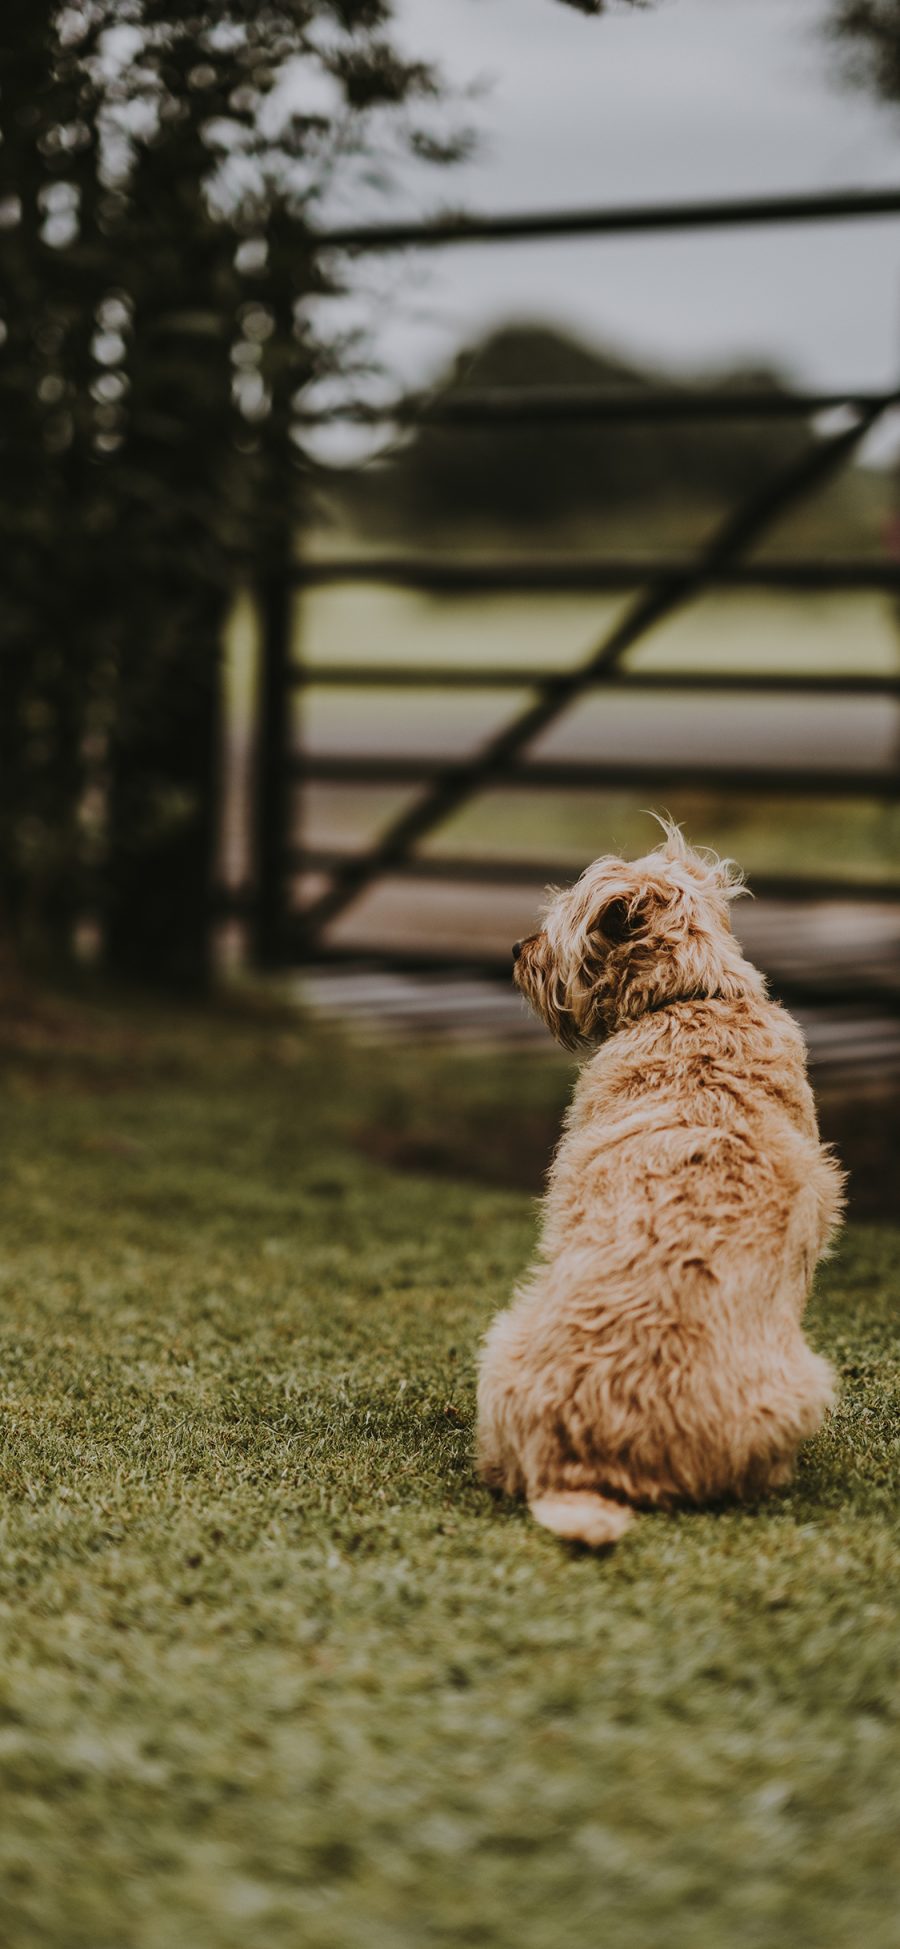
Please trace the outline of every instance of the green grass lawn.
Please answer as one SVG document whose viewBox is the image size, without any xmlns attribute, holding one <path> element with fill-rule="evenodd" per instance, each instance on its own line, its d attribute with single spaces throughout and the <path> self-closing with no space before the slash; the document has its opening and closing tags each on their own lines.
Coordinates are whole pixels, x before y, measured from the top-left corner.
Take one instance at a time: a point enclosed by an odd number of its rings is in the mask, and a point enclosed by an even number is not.
<svg viewBox="0 0 900 1949">
<path fill-rule="evenodd" d="M 500 1948 L 897 1949 L 898 1762 L 895 1312 L 898 1232 L 852 1227 L 817 1287 L 810 1330 L 844 1375 L 841 1407 L 804 1456 L 792 1492 L 758 1510 L 643 1519 L 611 1558 L 573 1554 L 484 1491 L 472 1475 L 473 1356 L 477 1338 L 533 1246 L 535 1208 L 516 1184 L 516 1158 L 568 1090 L 568 1070 L 553 1057 L 344 1047 L 328 1033 L 274 1020 L 181 1018 L 50 1004 L 7 1024 L 3 1094 L 2 1331 L 3 1534 L 0 1555 L 0 1933 L 12 1949 L 357 1949 Z"/>
</svg>

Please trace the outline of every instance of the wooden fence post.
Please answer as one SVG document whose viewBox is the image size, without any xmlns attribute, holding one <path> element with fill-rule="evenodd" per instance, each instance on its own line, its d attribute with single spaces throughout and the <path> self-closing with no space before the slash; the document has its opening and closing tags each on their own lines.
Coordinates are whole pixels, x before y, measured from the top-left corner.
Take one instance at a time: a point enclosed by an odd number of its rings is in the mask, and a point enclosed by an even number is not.
<svg viewBox="0 0 900 1949">
<path fill-rule="evenodd" d="M 256 596 L 260 635 L 260 647 L 255 760 L 255 962 L 260 969 L 273 970 L 284 956 L 285 874 L 291 785 L 288 775 L 288 717 L 290 694 L 288 679 L 291 654 L 293 594 L 289 573 L 271 572 L 259 583 Z"/>
</svg>

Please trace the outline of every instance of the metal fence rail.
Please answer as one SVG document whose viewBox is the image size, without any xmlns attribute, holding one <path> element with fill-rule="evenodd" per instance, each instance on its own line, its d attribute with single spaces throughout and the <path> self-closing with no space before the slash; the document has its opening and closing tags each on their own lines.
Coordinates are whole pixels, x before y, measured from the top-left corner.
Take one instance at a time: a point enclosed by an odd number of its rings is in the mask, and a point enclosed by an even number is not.
<svg viewBox="0 0 900 1949">
<path fill-rule="evenodd" d="M 433 882 L 460 883 L 471 886 L 526 887 L 563 886 L 572 883 L 578 871 L 571 861 L 468 854 L 459 856 L 441 853 L 411 855 L 397 865 L 395 872 L 401 876 Z M 753 873 L 753 892 L 758 897 L 788 901 L 808 901 L 834 896 L 834 883 L 823 876 Z M 302 847 L 287 850 L 287 870 L 329 874 L 352 856 L 340 848 Z M 860 902 L 892 902 L 900 899 L 900 871 L 896 879 L 866 879 L 842 884 L 840 898 Z"/>
<path fill-rule="evenodd" d="M 503 749 L 490 760 L 480 757 L 476 781 L 469 765 L 421 757 L 325 754 L 303 755 L 289 760 L 289 775 L 332 784 L 397 785 L 433 782 L 434 797 L 441 796 L 441 817 L 429 815 L 428 831 L 443 823 L 444 802 L 462 802 L 479 790 L 499 783 L 531 791 L 623 791 L 632 787 L 710 791 L 727 795 L 853 798 L 896 800 L 900 797 L 900 775 L 894 770 L 836 770 L 813 767 L 791 770 L 773 767 L 705 764 L 701 766 L 662 760 L 593 763 L 574 760 L 518 762 L 513 772 Z M 346 857 L 347 875 L 370 881 L 404 866 L 410 850 L 403 844 L 388 858 L 379 856 L 377 870 L 370 870 L 373 853 Z"/>
<path fill-rule="evenodd" d="M 616 593 L 632 591 L 664 577 L 693 575 L 697 564 L 691 559 L 667 557 L 605 559 L 600 561 L 499 559 L 485 560 L 443 560 L 435 557 L 363 557 L 314 560 L 295 567 L 291 579 L 296 587 L 310 589 L 336 583 L 389 584 L 432 593 Z M 704 586 L 738 589 L 763 589 L 812 593 L 851 590 L 900 591 L 900 561 L 782 560 L 744 562 L 726 557 L 709 565 Z"/>
<path fill-rule="evenodd" d="M 825 191 L 805 194 L 613 206 L 599 208 L 481 215 L 451 212 L 425 222 L 416 220 L 337 226 L 311 233 L 310 242 L 316 247 L 376 252 L 411 247 L 421 248 L 553 238 L 592 237 L 780 225 L 891 217 L 900 213 L 900 188 Z"/>
<path fill-rule="evenodd" d="M 598 689 L 877 698 L 893 706 L 900 698 L 900 677 L 844 674 L 634 672 L 621 659 L 657 626 L 711 587 L 811 592 L 862 590 L 900 591 L 900 559 L 748 558 L 785 514 L 837 473 L 872 427 L 900 400 L 900 388 L 786 392 L 770 388 L 659 388 L 625 384 L 620 388 L 497 388 L 447 400 L 414 396 L 388 402 L 358 400 L 300 410 L 297 425 L 315 427 L 339 418 L 366 424 L 437 424 L 460 430 L 475 426 L 662 424 L 677 421 L 797 420 L 811 426 L 806 450 L 727 515 L 694 557 L 451 559 L 423 555 L 345 557 L 300 562 L 269 578 L 259 595 L 263 624 L 255 910 L 257 956 L 264 964 L 351 959 L 355 950 L 330 943 L 327 930 L 376 880 L 397 875 L 485 885 L 522 885 L 540 873 L 558 879 L 568 871 L 527 860 L 474 859 L 420 852 L 421 844 L 476 795 L 499 784 L 531 791 L 705 788 L 719 792 L 880 799 L 889 804 L 900 798 L 900 768 L 876 770 L 673 764 L 665 762 L 591 764 L 529 760 L 528 749 L 574 702 Z M 481 592 L 625 593 L 633 596 L 625 612 L 576 669 L 418 667 L 384 663 L 305 664 L 293 651 L 293 592 L 347 582 L 396 585 L 450 596 Z M 593 238 L 891 218 L 900 216 L 900 188 L 591 210 L 467 217 L 332 228 L 307 239 L 317 249 L 371 252 L 554 238 Z M 297 753 L 289 749 L 289 692 L 318 685 L 369 688 L 516 689 L 531 694 L 508 721 L 464 760 Z M 298 779 L 360 786 L 405 785 L 420 788 L 375 842 L 360 853 L 295 845 L 290 835 L 291 789 Z M 358 950 L 361 959 L 405 967 L 498 968 L 483 955 L 433 956 L 385 946 Z M 862 897 L 863 882 L 792 878 L 766 882 L 766 890 L 785 898 Z M 291 906 L 290 881 L 303 873 L 327 880 L 303 907 Z M 866 890 L 885 900 L 900 895 L 890 880 Z M 842 408 L 837 429 L 821 422 Z"/>
<path fill-rule="evenodd" d="M 584 691 L 602 687 L 612 692 L 648 692 L 747 694 L 802 697 L 811 695 L 877 697 L 900 702 L 900 677 L 859 674 L 744 672 L 627 671 L 622 669 L 585 678 Z M 537 666 L 393 665 L 361 663 L 299 663 L 290 665 L 286 678 L 293 687 L 440 689 L 533 689 L 560 681 L 560 672 Z"/>
<path fill-rule="evenodd" d="M 625 383 L 615 389 L 567 386 L 473 390 L 450 397 L 410 395 L 386 403 L 351 399 L 326 408 L 300 408 L 295 420 L 299 426 L 313 427 L 341 422 L 374 425 L 390 422 L 450 426 L 487 425 L 497 430 L 537 424 L 646 424 L 740 420 L 804 420 L 846 408 L 863 411 L 896 403 L 893 393 L 862 389 L 850 392 L 790 392 L 724 387 L 711 391 L 698 388 L 658 389 Z"/>
</svg>

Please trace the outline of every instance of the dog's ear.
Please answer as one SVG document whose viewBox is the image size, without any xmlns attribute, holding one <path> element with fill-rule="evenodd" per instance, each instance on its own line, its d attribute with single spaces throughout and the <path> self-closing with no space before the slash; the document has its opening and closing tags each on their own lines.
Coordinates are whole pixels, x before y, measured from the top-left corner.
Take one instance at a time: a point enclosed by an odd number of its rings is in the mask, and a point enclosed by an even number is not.
<svg viewBox="0 0 900 1949">
<path fill-rule="evenodd" d="M 637 945 L 665 925 L 673 907 L 681 897 L 677 889 L 657 889 L 650 885 L 629 896 L 617 896 L 606 902 L 596 915 L 591 931 L 595 944 L 601 951 Z"/>
<path fill-rule="evenodd" d="M 654 909 L 659 903 L 652 893 L 644 892 L 637 896 L 628 897 L 618 896 L 607 902 L 597 915 L 593 930 L 599 935 L 604 945 L 611 947 L 624 946 L 641 936 L 653 923 Z"/>
<path fill-rule="evenodd" d="M 637 916 L 633 915 L 629 901 L 623 897 L 617 897 L 607 903 L 597 916 L 595 927 L 606 943 L 612 946 L 622 945 L 631 938 L 637 929 L 635 924 Z"/>
</svg>

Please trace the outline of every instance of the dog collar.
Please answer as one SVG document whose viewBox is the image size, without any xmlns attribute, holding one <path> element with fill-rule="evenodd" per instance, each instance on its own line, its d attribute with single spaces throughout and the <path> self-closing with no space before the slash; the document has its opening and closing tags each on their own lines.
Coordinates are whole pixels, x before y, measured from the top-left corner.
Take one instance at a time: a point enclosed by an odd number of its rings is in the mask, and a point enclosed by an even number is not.
<svg viewBox="0 0 900 1949">
<path fill-rule="evenodd" d="M 642 1013 L 654 1013 L 689 1002 L 702 1002 L 723 999 L 720 993 L 683 993 L 649 1005 Z"/>
</svg>

